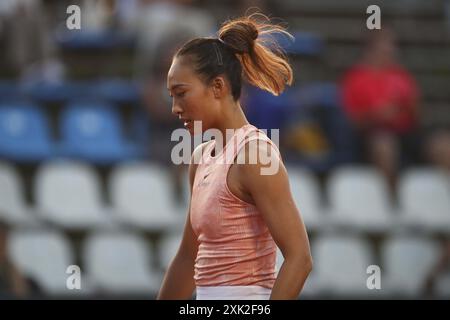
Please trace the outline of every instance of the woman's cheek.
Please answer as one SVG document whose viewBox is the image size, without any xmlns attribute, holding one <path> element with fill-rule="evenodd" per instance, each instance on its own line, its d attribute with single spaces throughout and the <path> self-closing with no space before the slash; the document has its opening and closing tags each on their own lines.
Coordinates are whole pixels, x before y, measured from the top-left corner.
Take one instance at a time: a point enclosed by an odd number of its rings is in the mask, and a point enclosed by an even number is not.
<svg viewBox="0 0 450 320">
<path fill-rule="evenodd" d="M 191 117 L 195 120 L 201 120 L 197 118 L 200 118 L 201 116 L 201 115 L 199 111 L 198 105 L 195 104 L 195 101 L 189 100 L 187 101 L 186 102 L 186 111 L 188 112 L 189 116 L 190 117 Z"/>
</svg>

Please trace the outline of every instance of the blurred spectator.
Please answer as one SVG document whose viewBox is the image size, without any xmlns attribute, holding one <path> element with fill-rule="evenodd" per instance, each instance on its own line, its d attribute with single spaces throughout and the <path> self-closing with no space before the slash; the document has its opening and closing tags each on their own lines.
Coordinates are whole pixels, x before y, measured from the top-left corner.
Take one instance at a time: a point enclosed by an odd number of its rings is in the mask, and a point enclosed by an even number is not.
<svg viewBox="0 0 450 320">
<path fill-rule="evenodd" d="M 82 12 L 83 16 L 82 23 L 82 30 L 95 31 L 103 31 L 115 27 L 117 21 L 116 12 L 117 14 L 116 5 L 117 1 L 113 0 L 84 0 L 82 4 Z"/>
<path fill-rule="evenodd" d="M 26 278 L 18 269 L 9 258 L 8 249 L 8 226 L 4 223 L 0 221 L 0 298 L 3 299 L 26 298 L 30 296 L 37 288 L 37 287 L 31 279 Z"/>
<path fill-rule="evenodd" d="M 28 82 L 39 81 L 60 81 L 64 74 L 64 67 L 58 59 L 56 53 L 56 49 L 50 37 L 51 34 L 49 28 L 46 13 L 40 0 L 2 0 L 0 6 L 1 36 L 5 38 L 7 51 L 6 55 L 13 72 L 18 75 L 20 79 Z"/>
<path fill-rule="evenodd" d="M 362 158 L 371 162 L 384 173 L 392 190 L 395 191 L 396 175 L 401 166 L 416 162 L 419 158 L 418 141 L 418 113 L 419 91 L 412 75 L 397 62 L 397 53 L 394 34 L 390 29 L 384 28 L 383 29 L 370 31 L 362 59 L 345 74 L 342 85 L 344 107 L 347 114 L 361 139 Z"/>
<path fill-rule="evenodd" d="M 152 65 L 160 63 L 156 57 L 157 51 L 160 44 L 167 39 L 182 36 L 179 45 L 191 38 L 199 36 L 208 36 L 213 34 L 216 30 L 215 22 L 208 12 L 194 7 L 192 0 L 170 0 L 165 1 L 151 0 L 141 0 L 137 20 L 137 48 L 135 66 L 135 76 L 140 79 L 145 76 Z"/>
<path fill-rule="evenodd" d="M 136 18 L 139 13 L 139 0 L 84 0 L 82 4 L 83 19 L 82 20 L 82 30 L 95 31 L 100 32 L 114 29 L 127 32 L 135 32 L 136 26 Z"/>
<path fill-rule="evenodd" d="M 350 126 L 340 105 L 339 91 L 337 86 L 332 83 L 319 82 L 300 86 L 289 90 L 281 96 L 276 98 L 278 102 L 278 110 L 272 109 L 271 114 L 266 117 L 272 121 L 278 120 L 281 131 L 280 143 L 287 161 L 304 166 L 319 174 L 324 174 L 337 165 L 351 161 L 354 157 L 354 141 Z M 255 107 L 259 107 L 271 101 L 270 99 L 261 100 Z"/>
<path fill-rule="evenodd" d="M 136 23 L 136 18 L 139 13 L 139 0 L 116 0 L 116 7 L 117 13 L 116 13 L 119 26 L 122 30 L 130 32 L 135 32 L 137 24 Z"/>
</svg>

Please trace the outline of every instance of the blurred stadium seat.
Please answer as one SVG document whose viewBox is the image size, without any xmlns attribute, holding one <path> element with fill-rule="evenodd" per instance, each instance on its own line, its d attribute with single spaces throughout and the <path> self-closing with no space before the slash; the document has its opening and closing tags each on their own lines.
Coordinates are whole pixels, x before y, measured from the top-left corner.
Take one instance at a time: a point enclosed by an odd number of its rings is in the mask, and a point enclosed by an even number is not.
<svg viewBox="0 0 450 320">
<path fill-rule="evenodd" d="M 36 231 L 17 231 L 11 234 L 9 238 L 9 246 L 8 250 L 12 260 L 25 275 L 37 282 L 39 288 L 43 290 L 45 294 L 52 295 L 62 295 L 69 294 L 72 292 L 66 288 L 66 281 L 68 276 L 66 273 L 67 268 L 74 263 L 74 257 L 71 246 L 65 236 L 59 232 L 55 231 L 49 231 L 40 230 Z"/>
<path fill-rule="evenodd" d="M 375 169 L 367 167 L 341 167 L 332 172 L 328 182 L 328 193 L 330 204 L 330 222 L 337 226 L 365 231 L 384 232 L 389 230 L 395 218 L 392 207 L 390 203 L 389 192 L 384 179 Z"/>
<path fill-rule="evenodd" d="M 139 103 L 139 90 L 138 83 L 133 82 L 124 80 L 116 79 L 106 79 L 101 80 L 91 86 L 96 89 L 101 99 L 113 103 Z"/>
<path fill-rule="evenodd" d="M 15 167 L 11 165 L 0 161 L 0 219 L 14 226 L 35 226 L 39 224 L 38 220 L 33 211 L 25 202 L 24 195 L 24 190 L 22 182 Z"/>
<path fill-rule="evenodd" d="M 319 230 L 324 225 L 325 221 L 323 214 L 321 194 L 319 183 L 313 173 L 305 169 L 301 169 L 291 166 L 287 166 L 292 195 L 307 228 L 313 230 Z"/>
<path fill-rule="evenodd" d="M 156 165 L 145 163 L 131 163 L 127 164 L 123 164 L 115 168 L 111 174 L 109 184 L 109 190 L 115 216 L 121 221 L 146 230 L 153 231 L 167 231 L 173 229 L 181 229 L 185 221 L 185 212 L 175 205 L 174 194 L 170 181 L 169 173 L 167 169 Z"/>
<path fill-rule="evenodd" d="M 110 103 L 139 103 L 139 97 L 138 84 L 131 81 L 113 78 L 105 78 L 100 80 L 87 80 L 52 82 L 37 82 L 26 84 L 23 88 L 23 93 L 39 103 L 46 103 L 63 102 L 83 100 L 95 100 L 106 101 Z M 4 89 L 6 95 L 10 86 L 17 89 L 20 86 L 16 83 L 0 82 L 0 95 Z"/>
<path fill-rule="evenodd" d="M 139 156 L 139 151 L 138 147 L 125 139 L 119 116 L 110 105 L 87 104 L 72 104 L 65 109 L 61 116 L 60 123 L 63 139 L 61 147 L 62 154 L 69 157 L 77 158 L 98 164 L 111 164 L 120 161 L 134 159 Z"/>
<path fill-rule="evenodd" d="M 61 227 L 69 229 L 89 229 L 108 228 L 113 227 L 114 224 L 103 203 L 100 182 L 97 172 L 88 164 L 66 161 L 58 161 L 56 162 L 48 162 L 39 168 L 35 178 L 34 191 L 36 201 L 37 211 L 44 219 Z"/>
<path fill-rule="evenodd" d="M 450 300 L 450 272 L 447 271 L 447 272 L 443 274 L 438 276 L 436 279 L 434 291 L 433 293 L 437 298 Z"/>
<path fill-rule="evenodd" d="M 275 39 L 283 50 L 289 54 L 297 55 L 314 56 L 320 55 L 323 52 L 324 46 L 323 40 L 319 34 L 309 32 L 295 31 L 291 33 L 295 38 L 293 39 L 283 34 L 279 33 L 275 35 Z M 261 37 L 264 38 L 264 35 Z"/>
<path fill-rule="evenodd" d="M 90 82 L 84 81 L 67 81 L 65 82 L 39 82 L 27 84 L 27 85 L 24 89 L 25 93 L 35 101 L 42 103 L 60 103 L 72 100 L 92 98 L 96 93 Z"/>
<path fill-rule="evenodd" d="M 370 290 L 366 287 L 367 276 L 366 270 L 369 265 L 375 264 L 372 248 L 368 240 L 362 237 L 349 235 L 340 235 L 326 234 L 315 239 L 312 248 L 312 254 L 314 258 L 314 268 L 318 289 L 323 294 L 340 295 L 350 297 L 370 295 Z"/>
<path fill-rule="evenodd" d="M 318 297 L 318 290 L 319 290 L 317 282 L 317 278 L 315 274 L 314 267 L 313 270 L 308 277 L 299 296 L 300 300 L 301 299 L 305 297 L 313 298 Z M 276 273 L 277 275 L 284 261 L 284 258 L 280 249 L 277 246 L 276 255 Z M 312 243 L 311 241 L 310 244 Z"/>
<path fill-rule="evenodd" d="M 253 87 L 247 86 L 245 89 L 245 113 L 250 123 L 261 129 L 278 129 L 283 127 L 286 120 L 288 110 L 289 110 L 291 100 L 289 98 L 292 91 L 288 89 L 278 96 L 275 96 L 266 91 Z M 270 137 L 270 130 L 267 135 Z"/>
<path fill-rule="evenodd" d="M 289 104 L 302 108 L 315 107 L 319 106 L 329 108 L 336 108 L 340 107 L 341 102 L 340 93 L 339 87 L 335 83 L 331 82 L 317 82 L 306 84 L 300 87 L 288 97 L 293 101 Z"/>
<path fill-rule="evenodd" d="M 177 252 L 181 242 L 182 238 L 182 233 L 168 233 L 160 240 L 159 247 L 159 260 L 161 264 L 162 270 L 166 271 L 169 265 L 175 256 Z"/>
<path fill-rule="evenodd" d="M 0 106 L 0 157 L 19 162 L 32 162 L 41 161 L 50 158 L 53 151 L 49 133 L 49 129 L 48 124 L 44 115 L 37 107 L 29 105 L 20 105 L 9 104 Z"/>
<path fill-rule="evenodd" d="M 12 80 L 0 80 L 0 102 L 3 103 L 6 101 L 15 100 L 19 98 L 20 100 L 22 93 L 21 87 L 14 81 Z"/>
<path fill-rule="evenodd" d="M 383 290 L 387 290 L 392 294 L 397 294 L 398 296 L 419 297 L 423 292 L 426 278 L 431 269 L 436 263 L 439 256 L 439 247 L 437 243 L 428 238 L 419 236 L 409 236 L 401 235 L 399 236 L 393 236 L 385 240 L 381 248 L 381 255 L 383 268 L 382 285 Z"/>
<path fill-rule="evenodd" d="M 159 286 L 159 277 L 153 272 L 152 263 L 152 257 L 151 252 L 144 241 L 137 234 L 121 232 L 122 233 L 97 233 L 90 236 L 84 244 L 83 254 L 83 258 L 88 276 L 91 280 L 94 288 L 108 294 L 146 294 L 148 297 L 156 291 Z"/>
<path fill-rule="evenodd" d="M 420 228 L 425 228 L 429 230 L 450 233 L 450 176 L 446 173 L 430 168 L 424 169 L 411 169 L 402 175 L 399 185 L 399 197 L 400 211 L 402 215 L 401 224 L 411 227 Z"/>
<path fill-rule="evenodd" d="M 143 109 L 136 108 L 133 113 L 131 117 L 131 124 L 130 137 L 137 145 L 139 149 L 140 147 L 139 153 L 143 159 L 148 159 L 152 154 L 152 147 L 151 143 L 152 139 L 150 119 L 149 114 Z"/>
<path fill-rule="evenodd" d="M 101 49 L 128 48 L 133 46 L 135 42 L 134 37 L 128 34 L 112 32 L 107 30 L 103 31 L 98 31 L 92 30 L 88 31 L 68 30 L 62 29 L 61 31 L 56 33 L 55 36 L 56 43 L 63 49 L 90 49 L 97 50 Z"/>
</svg>

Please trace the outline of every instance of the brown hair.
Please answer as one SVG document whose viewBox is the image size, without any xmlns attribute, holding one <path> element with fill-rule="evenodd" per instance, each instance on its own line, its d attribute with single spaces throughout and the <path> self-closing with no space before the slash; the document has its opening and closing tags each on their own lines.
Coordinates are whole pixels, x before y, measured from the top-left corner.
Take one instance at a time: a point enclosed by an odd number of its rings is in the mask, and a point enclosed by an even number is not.
<svg viewBox="0 0 450 320">
<path fill-rule="evenodd" d="M 293 80 L 293 72 L 285 54 L 273 36 L 276 32 L 292 37 L 282 26 L 271 23 L 265 15 L 256 13 L 251 15 L 227 21 L 223 24 L 218 33 L 218 38 L 197 38 L 189 41 L 180 48 L 175 56 L 189 56 L 192 60 L 195 72 L 207 83 L 220 74 L 224 74 L 230 83 L 233 97 L 237 101 L 241 95 L 242 77 L 251 84 L 275 95 L 282 93 L 286 85 L 291 85 Z M 258 21 L 258 17 L 262 17 L 262 21 Z"/>
</svg>

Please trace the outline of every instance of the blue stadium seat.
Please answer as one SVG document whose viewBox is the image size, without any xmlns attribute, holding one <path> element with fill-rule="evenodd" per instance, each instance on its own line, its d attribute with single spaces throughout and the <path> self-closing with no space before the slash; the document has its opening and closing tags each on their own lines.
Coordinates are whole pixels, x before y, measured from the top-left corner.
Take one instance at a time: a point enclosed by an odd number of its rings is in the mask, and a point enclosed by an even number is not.
<svg viewBox="0 0 450 320">
<path fill-rule="evenodd" d="M 125 140 L 119 116 L 114 110 L 112 106 L 96 104 L 72 104 L 63 111 L 60 121 L 63 142 L 62 149 L 63 155 L 73 158 L 77 158 L 98 164 L 111 164 L 120 161 L 133 159 L 139 156 L 138 148 Z"/>
<path fill-rule="evenodd" d="M 28 85 L 25 89 L 26 94 L 36 101 L 44 103 L 63 102 L 78 99 L 83 99 L 85 98 L 90 99 L 98 94 L 93 86 L 88 82 L 75 82 L 48 83 L 41 82 Z"/>
<path fill-rule="evenodd" d="M 118 33 L 111 31 L 102 31 L 66 30 L 56 34 L 56 40 L 57 44 L 66 49 L 90 49 L 94 50 L 99 49 L 128 48 L 133 47 L 135 43 L 135 39 L 132 35 L 123 33 Z"/>
<path fill-rule="evenodd" d="M 45 160 L 52 156 L 53 148 L 50 138 L 48 124 L 45 117 L 40 110 L 33 106 L 25 105 L 9 105 L 0 105 L 0 157 L 19 162 L 32 162 Z"/>
<path fill-rule="evenodd" d="M 12 99 L 16 99 L 20 97 L 21 95 L 21 89 L 19 85 L 16 82 L 12 81 L 4 80 L 0 80 L 0 101 L 8 101 Z"/>
<path fill-rule="evenodd" d="M 106 79 L 100 81 L 96 86 L 96 87 L 101 98 L 107 101 L 114 103 L 137 103 L 139 100 L 139 94 L 138 87 L 137 83 L 132 82 L 118 79 Z"/>
<path fill-rule="evenodd" d="M 295 93 L 290 96 L 290 98 L 296 100 L 291 103 L 297 108 L 302 107 L 300 108 L 314 107 L 318 106 L 328 108 L 339 108 L 341 100 L 340 96 L 340 92 L 338 87 L 335 83 L 327 82 L 317 82 L 304 85 L 298 89 Z"/>
<path fill-rule="evenodd" d="M 143 108 L 135 108 L 131 118 L 130 134 L 130 138 L 138 145 L 141 151 L 140 152 L 142 157 L 147 158 L 151 156 L 151 143 L 152 139 L 150 117 L 149 113 Z"/>
<path fill-rule="evenodd" d="M 324 48 L 324 44 L 322 38 L 318 35 L 313 33 L 296 31 L 292 33 L 294 39 L 291 38 L 281 33 L 274 34 L 274 37 L 277 42 L 286 53 L 296 55 L 315 56 L 319 55 L 323 52 Z"/>
<path fill-rule="evenodd" d="M 76 100 L 87 99 L 91 100 L 96 99 L 100 101 L 107 101 L 113 103 L 137 103 L 139 100 L 138 84 L 128 81 L 113 79 L 106 79 L 98 81 L 73 81 L 53 83 L 48 83 L 42 82 L 30 84 L 25 88 L 24 93 L 31 97 L 33 100 L 44 103 L 73 101 Z M 4 85 L 0 80 L 0 98 L 5 90 L 5 97 L 9 97 L 10 94 L 6 95 L 10 90 L 6 82 Z"/>
</svg>

